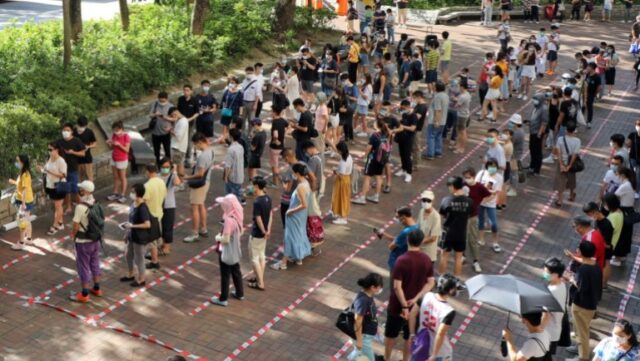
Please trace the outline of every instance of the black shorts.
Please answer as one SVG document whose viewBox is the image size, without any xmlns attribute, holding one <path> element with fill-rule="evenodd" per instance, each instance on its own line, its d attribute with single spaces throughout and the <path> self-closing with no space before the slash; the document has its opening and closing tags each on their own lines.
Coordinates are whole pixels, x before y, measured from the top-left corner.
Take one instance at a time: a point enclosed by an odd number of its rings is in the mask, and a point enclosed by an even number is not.
<svg viewBox="0 0 640 361">
<path fill-rule="evenodd" d="M 615 85 L 616 72 L 616 68 L 609 68 L 605 70 L 605 85 Z"/>
<path fill-rule="evenodd" d="M 510 163 L 511 162 L 507 161 L 503 179 L 504 184 L 506 184 L 511 178 L 511 168 Z"/>
<path fill-rule="evenodd" d="M 261 160 L 259 155 L 255 154 L 252 153 L 249 158 L 248 167 L 248 168 L 252 168 L 257 169 L 261 168 Z"/>
<path fill-rule="evenodd" d="M 612 248 L 605 248 L 605 260 L 609 261 L 610 260 L 611 260 L 614 254 L 614 252 Z"/>
<path fill-rule="evenodd" d="M 392 315 L 387 311 L 387 318 L 384 333 L 385 337 L 394 339 L 398 337 L 401 331 L 403 332 L 403 339 L 408 341 L 409 337 L 409 326 L 407 320 L 403 318 L 398 315 Z"/>
<path fill-rule="evenodd" d="M 228 117 L 222 116 L 220 120 L 220 123 L 224 126 L 229 127 L 233 119 L 233 117 Z"/>
<path fill-rule="evenodd" d="M 368 157 L 367 161 L 365 165 L 365 169 L 364 174 L 368 176 L 381 176 L 383 173 L 384 169 L 384 165 L 378 162 L 372 157 Z"/>
<path fill-rule="evenodd" d="M 456 236 L 450 232 L 446 234 L 442 247 L 443 250 L 448 252 L 452 251 L 457 252 L 464 252 L 466 249 L 466 235 L 460 235 Z"/>
<path fill-rule="evenodd" d="M 558 59 L 557 51 L 551 50 L 549 50 L 547 54 L 547 60 L 550 61 L 557 61 Z"/>
<path fill-rule="evenodd" d="M 45 192 L 50 200 L 61 200 L 65 198 L 65 195 L 57 192 L 56 189 L 46 188 L 45 187 Z"/>
</svg>

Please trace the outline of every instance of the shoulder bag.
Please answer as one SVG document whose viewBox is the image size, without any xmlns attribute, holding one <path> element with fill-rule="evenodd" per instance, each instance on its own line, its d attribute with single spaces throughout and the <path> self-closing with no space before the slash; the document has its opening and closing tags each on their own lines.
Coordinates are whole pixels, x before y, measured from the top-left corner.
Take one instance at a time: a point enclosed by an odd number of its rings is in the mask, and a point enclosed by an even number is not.
<svg viewBox="0 0 640 361">
<path fill-rule="evenodd" d="M 585 168 L 585 167 L 584 163 L 579 154 L 575 154 L 575 160 L 571 166 L 569 170 L 570 173 L 575 173 L 582 172 Z M 566 138 L 566 136 L 563 136 L 563 141 L 565 149 L 566 150 L 569 161 L 570 163 L 570 159 L 573 154 L 570 153 L 567 143 Z"/>
<path fill-rule="evenodd" d="M 148 128 L 152 130 L 154 129 L 156 124 L 157 124 L 157 117 L 155 116 L 153 116 L 150 121 L 148 125 Z M 158 105 L 158 101 L 156 100 L 154 104 L 153 111 L 154 114 L 157 110 Z"/>
<path fill-rule="evenodd" d="M 202 177 L 198 178 L 192 179 L 187 180 L 187 184 L 190 188 L 195 189 L 203 187 L 207 182 L 207 177 L 212 165 L 212 163 L 205 171 L 205 172 Z M 192 174 L 194 174 L 197 166 L 193 166 Z M 213 155 L 212 158 L 213 160 Z"/>
<path fill-rule="evenodd" d="M 335 324 L 337 328 L 352 339 L 356 339 L 355 328 L 355 315 L 353 311 L 353 305 L 352 305 L 345 309 L 339 314 Z"/>
<path fill-rule="evenodd" d="M 563 316 L 561 324 L 561 332 L 560 337 L 557 343 L 558 346 L 563 347 L 567 347 L 571 346 L 571 330 L 568 313 L 568 307 L 569 295 L 568 290 L 565 301 L 565 307 Z"/>
</svg>

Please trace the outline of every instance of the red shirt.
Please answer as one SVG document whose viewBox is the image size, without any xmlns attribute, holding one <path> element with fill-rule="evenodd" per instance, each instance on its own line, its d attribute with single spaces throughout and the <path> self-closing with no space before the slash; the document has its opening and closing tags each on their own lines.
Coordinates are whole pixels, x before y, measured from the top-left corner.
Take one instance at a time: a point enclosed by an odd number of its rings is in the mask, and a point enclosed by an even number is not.
<svg viewBox="0 0 640 361">
<path fill-rule="evenodd" d="M 114 146 L 112 149 L 112 157 L 113 161 L 117 162 L 128 161 L 128 154 L 119 147 Z M 121 133 L 123 134 L 118 135 L 113 133 L 111 139 L 113 143 L 118 142 L 124 146 L 128 145 L 131 141 L 129 135 L 125 132 Z"/>
<path fill-rule="evenodd" d="M 391 274 L 393 280 L 398 280 L 402 282 L 402 288 L 406 301 L 416 296 L 428 282 L 430 278 L 434 277 L 433 268 L 433 264 L 430 258 L 424 253 L 420 251 L 409 251 L 398 257 Z M 389 313 L 398 316 L 402 313 L 402 307 L 392 286 L 388 309 Z"/>
<path fill-rule="evenodd" d="M 588 241 L 594 244 L 596 251 L 595 255 L 596 261 L 601 270 L 604 268 L 605 260 L 605 242 L 604 238 L 599 230 L 594 229 L 582 236 L 582 241 Z"/>
<path fill-rule="evenodd" d="M 473 203 L 473 208 L 472 212 L 471 217 L 476 217 L 479 213 L 479 208 L 483 199 L 491 195 L 491 192 L 483 185 L 477 182 L 473 186 L 467 185 L 469 192 L 468 196 L 472 199 Z"/>
</svg>

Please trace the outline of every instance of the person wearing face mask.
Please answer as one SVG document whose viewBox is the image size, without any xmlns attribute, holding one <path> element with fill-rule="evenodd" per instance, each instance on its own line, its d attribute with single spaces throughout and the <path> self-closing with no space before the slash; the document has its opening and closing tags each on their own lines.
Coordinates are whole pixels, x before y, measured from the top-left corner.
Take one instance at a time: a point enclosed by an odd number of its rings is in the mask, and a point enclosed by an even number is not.
<svg viewBox="0 0 640 361">
<path fill-rule="evenodd" d="M 463 173 L 464 181 L 468 191 L 468 197 L 472 199 L 473 205 L 472 212 L 469 217 L 467 223 L 467 231 L 466 235 L 467 239 L 467 245 L 470 251 L 473 261 L 473 268 L 476 273 L 481 273 L 482 269 L 479 260 L 480 257 L 478 239 L 479 239 L 478 218 L 479 210 L 483 199 L 491 195 L 491 192 L 482 184 L 475 181 L 476 173 L 475 168 L 469 167 Z"/>
<path fill-rule="evenodd" d="M 532 99 L 533 109 L 529 124 L 529 143 L 530 161 L 528 175 L 539 175 L 543 161 L 543 149 L 544 137 L 549 119 L 549 109 L 542 94 L 536 94 Z"/>
<path fill-rule="evenodd" d="M 310 49 L 306 48 L 302 50 L 302 55 L 298 60 L 298 67 L 300 70 L 299 77 L 300 75 L 301 95 L 304 101 L 309 104 L 313 104 L 315 100 L 314 84 L 316 77 L 316 68 L 318 65 L 318 61 L 309 50 Z"/>
<path fill-rule="evenodd" d="M 161 220 L 162 236 L 163 243 L 159 253 L 165 256 L 171 254 L 171 245 L 173 242 L 173 233 L 176 211 L 176 203 L 175 192 L 183 183 L 177 170 L 178 169 L 177 165 L 167 158 L 161 159 L 160 177 L 165 183 L 167 189 L 167 193 L 163 205 L 163 215 Z"/>
<path fill-rule="evenodd" d="M 171 132 L 172 138 L 172 156 L 171 160 L 177 169 L 177 174 L 181 177 L 183 177 L 185 173 L 184 165 L 188 147 L 189 127 L 187 118 L 176 108 L 171 108 L 168 114 L 169 118 L 174 124 L 173 128 Z"/>
<path fill-rule="evenodd" d="M 412 95 L 412 102 L 416 104 L 412 107 L 412 111 L 415 115 L 417 119 L 415 135 L 413 140 L 412 151 L 412 159 L 413 169 L 416 170 L 418 166 L 421 155 L 422 148 L 420 143 L 421 137 L 427 117 L 428 106 L 423 92 L 420 90 L 416 90 Z"/>
<path fill-rule="evenodd" d="M 54 205 L 54 212 L 53 223 L 46 234 L 50 235 L 54 235 L 59 231 L 64 230 L 63 213 L 63 203 L 66 193 L 60 192 L 57 188 L 56 184 L 66 179 L 67 169 L 67 164 L 62 156 L 63 150 L 57 142 L 51 142 L 48 146 L 49 158 L 44 166 L 39 166 L 37 169 L 45 175 L 45 192 Z"/>
<path fill-rule="evenodd" d="M 374 104 L 374 113 L 376 117 L 380 110 L 383 100 L 383 91 L 390 79 L 388 79 L 386 74 L 383 70 L 383 65 L 381 62 L 377 62 L 374 67 L 374 74 L 372 87 Z"/>
<path fill-rule="evenodd" d="M 78 186 L 80 198 L 80 202 L 75 209 L 71 234 L 71 238 L 75 244 L 76 265 L 82 288 L 81 292 L 69 295 L 70 300 L 83 303 L 89 302 L 89 292 L 97 297 L 103 297 L 103 292 L 100 287 L 101 274 L 100 259 L 100 248 L 102 240 L 102 234 L 104 231 L 104 212 L 101 206 L 95 200 L 92 194 L 95 188 L 93 182 L 89 181 L 82 181 Z M 97 225 L 94 228 L 89 222 L 94 223 L 94 219 L 103 222 L 101 227 Z M 93 281 L 93 287 L 89 289 L 91 281 Z"/>
<path fill-rule="evenodd" d="M 257 103 L 253 115 L 255 117 L 260 117 L 261 112 L 262 112 L 264 96 L 263 93 L 266 89 L 265 83 L 265 79 L 263 73 L 264 65 L 259 62 L 254 64 L 254 71 L 255 77 L 257 81 L 256 83 L 257 91 Z"/>
<path fill-rule="evenodd" d="M 397 210 L 394 218 L 395 222 L 403 226 L 403 230 L 395 237 L 386 232 L 375 230 L 377 235 L 380 239 L 384 239 L 389 242 L 387 247 L 390 251 L 387 263 L 390 270 L 393 270 L 398 257 L 407 252 L 408 246 L 407 237 L 413 230 L 419 230 L 419 226 L 416 222 L 412 215 L 411 208 L 405 207 Z"/>
<path fill-rule="evenodd" d="M 473 200 L 464 194 L 464 180 L 460 177 L 453 177 L 448 179 L 447 184 L 451 195 L 443 200 L 439 210 L 440 213 L 445 219 L 443 226 L 445 231 L 444 240 L 442 247 L 442 255 L 439 264 L 438 270 L 441 275 L 447 271 L 449 256 L 451 252 L 455 252 L 454 269 L 454 275 L 459 276 L 462 272 L 462 259 L 466 246 L 467 228 L 468 220 L 473 213 Z"/>
<path fill-rule="evenodd" d="M 632 361 L 640 359 L 640 347 L 637 336 L 632 324 L 628 321 L 623 319 L 615 322 L 611 335 L 611 336 L 600 341 L 594 350 L 594 356 L 592 361 L 607 361 L 611 360 L 620 361 Z"/>
<path fill-rule="evenodd" d="M 634 197 L 635 191 L 631 181 L 634 175 L 632 170 L 624 166 L 618 168 L 617 173 L 621 183 L 614 193 L 620 200 L 620 208 L 624 214 L 625 220 L 621 232 L 619 241 L 614 249 L 614 256 L 611 262 L 611 266 L 621 266 L 624 262 L 628 254 L 631 253 L 631 244 L 632 244 L 634 224 L 632 220 L 635 213 L 634 205 L 635 201 Z"/>
<path fill-rule="evenodd" d="M 614 194 L 616 190 L 617 190 L 621 183 L 620 177 L 618 175 L 618 171 L 623 163 L 623 158 L 619 155 L 615 155 L 610 161 L 609 168 L 606 172 L 601 185 L 599 195 L 599 199 L 603 199 L 606 194 Z"/>
<path fill-rule="evenodd" d="M 560 338 L 562 330 L 562 319 L 569 300 L 567 289 L 562 277 L 565 270 L 565 266 L 560 259 L 553 257 L 545 260 L 543 268 L 543 279 L 547 284 L 548 289 L 563 310 L 559 312 L 543 312 L 542 325 L 545 331 L 549 334 L 550 344 L 549 350 L 552 356 L 556 354 L 557 344 Z"/>
<path fill-rule="evenodd" d="M 596 96 L 600 93 L 603 86 L 602 81 L 599 75 L 596 71 L 597 65 L 594 63 L 589 63 L 587 67 L 587 72 L 585 80 L 585 93 L 584 97 L 586 101 L 587 128 L 590 129 L 593 118 L 593 112 L 594 114 L 593 106 L 596 100 Z"/>
<path fill-rule="evenodd" d="M 150 112 L 151 121 L 149 125 L 153 125 L 152 130 L 152 144 L 157 165 L 161 157 L 160 156 L 160 148 L 162 147 L 164 151 L 164 156 L 169 157 L 171 156 L 170 150 L 171 142 L 171 138 L 170 134 L 171 126 L 170 122 L 166 119 L 168 110 L 175 105 L 170 103 L 168 93 L 165 91 L 161 91 L 158 95 L 157 100 L 151 105 Z"/>
<path fill-rule="evenodd" d="M 338 84 L 337 79 L 339 71 L 338 65 L 334 57 L 334 53 L 329 50 L 325 54 L 325 58 L 322 63 L 320 70 L 322 76 L 321 87 L 323 93 L 329 98 L 333 93 Z"/>
<path fill-rule="evenodd" d="M 160 222 L 164 217 L 163 206 L 167 193 L 167 188 L 166 183 L 162 180 L 158 174 L 158 167 L 154 164 L 148 164 L 145 168 L 145 174 L 148 180 L 145 183 L 145 190 L 144 199 L 149 209 L 151 216 L 156 219 L 151 220 L 152 226 L 150 230 L 150 238 L 151 248 L 150 246 L 151 262 L 147 266 L 148 269 L 160 269 L 160 264 L 158 258 L 158 250 L 161 245 L 161 229 Z"/>
<path fill-rule="evenodd" d="M 506 162 L 506 167 L 503 174 L 504 185 L 498 195 L 496 210 L 504 210 L 507 206 L 507 192 L 513 190 L 511 184 L 514 177 L 513 174 L 517 172 L 517 166 L 513 167 L 514 161 L 513 150 L 514 148 L 512 140 L 513 132 L 511 129 L 504 129 L 500 135 L 500 141 L 504 149 Z"/>
<path fill-rule="evenodd" d="M 301 97 L 299 72 L 299 68 L 295 65 L 290 68 L 288 75 L 285 91 L 287 100 L 288 101 L 287 116 L 289 118 L 295 118 L 296 114 L 293 104 L 294 100 Z"/>
<path fill-rule="evenodd" d="M 69 191 L 66 195 L 65 200 L 65 204 L 66 208 L 65 213 L 71 213 L 72 209 L 72 197 L 75 204 L 78 203 L 79 199 L 77 186 L 79 182 L 79 161 L 84 158 L 87 147 L 83 144 L 81 140 L 73 136 L 73 125 L 70 123 L 65 123 L 62 128 L 62 138 L 57 141 L 63 151 L 62 155 L 67 165 L 67 169 L 66 180 L 69 186 Z"/>
<path fill-rule="evenodd" d="M 534 44 L 530 42 L 527 46 L 526 51 L 521 52 L 520 58 L 522 66 L 521 79 L 521 84 L 520 91 L 517 98 L 526 101 L 530 92 L 531 84 L 535 78 L 536 74 L 535 64 L 536 66 L 536 57 L 535 48 Z"/>
<path fill-rule="evenodd" d="M 478 243 L 481 245 L 485 245 L 484 236 L 485 214 L 489 219 L 491 226 L 491 230 L 493 241 L 492 250 L 497 253 L 502 252 L 502 249 L 498 242 L 498 227 L 496 207 L 497 205 L 497 196 L 502 189 L 504 183 L 502 175 L 499 173 L 498 162 L 494 159 L 489 159 L 485 164 L 485 169 L 477 174 L 475 181 L 481 183 L 490 191 L 491 195 L 484 198 L 480 206 L 478 219 L 479 237 Z"/>
<path fill-rule="evenodd" d="M 506 160 L 504 148 L 502 146 L 498 141 L 500 132 L 496 128 L 492 128 L 487 131 L 487 137 L 484 139 L 488 147 L 483 159 L 485 163 L 493 158 L 497 163 L 498 170 L 501 176 L 506 168 Z"/>
<path fill-rule="evenodd" d="M 249 66 L 245 68 L 245 77 L 239 87 L 243 95 L 243 100 L 242 107 L 243 109 L 241 117 L 243 120 L 243 128 L 249 132 L 250 128 L 248 124 L 250 120 L 256 112 L 258 105 L 261 100 L 261 95 L 262 91 L 260 86 L 258 77 L 256 76 L 254 67 Z"/>
<path fill-rule="evenodd" d="M 152 217 L 148 207 L 144 200 L 145 188 L 144 184 L 137 184 L 132 187 L 129 197 L 133 202 L 129 209 L 129 220 L 125 227 L 127 231 L 125 238 L 126 247 L 125 258 L 128 270 L 127 274 L 120 278 L 120 282 L 129 282 L 132 287 L 143 287 L 146 285 L 145 278 L 145 260 L 144 255 L 147 245 L 151 240 L 150 233 Z M 136 271 L 134 273 L 134 266 Z"/>
<path fill-rule="evenodd" d="M 610 145 L 610 157 L 609 163 L 613 156 L 620 155 L 623 159 L 622 166 L 627 167 L 630 165 L 629 158 L 629 150 L 625 146 L 625 138 L 623 134 L 616 133 L 610 136 L 609 147 Z"/>
<path fill-rule="evenodd" d="M 435 287 L 435 292 L 428 292 L 424 297 L 419 305 L 413 305 L 409 318 L 412 342 L 416 341 L 415 337 L 428 337 L 431 341 L 428 355 L 432 356 L 426 360 L 435 360 L 448 361 L 453 360 L 453 354 L 451 343 L 447 334 L 456 316 L 456 311 L 448 302 L 449 297 L 455 297 L 461 283 L 459 279 L 448 273 L 439 276 Z M 426 334 L 421 331 L 427 330 Z M 427 356 L 426 352 L 423 356 Z"/>
<path fill-rule="evenodd" d="M 634 170 L 636 177 L 636 189 L 640 189 L 640 119 L 635 121 L 635 126 L 634 131 L 630 132 L 627 137 L 626 145 L 629 150 L 629 159 L 631 168 Z M 640 193 L 636 192 L 635 199 L 640 199 Z"/>
<path fill-rule="evenodd" d="M 32 227 L 30 218 L 30 214 L 34 207 L 34 195 L 32 187 L 32 176 L 30 168 L 30 162 L 29 157 L 25 154 L 19 154 L 15 160 L 15 166 L 19 172 L 17 179 L 9 179 L 8 182 L 16 187 L 15 193 L 15 201 L 14 206 L 18 209 L 17 216 L 17 223 L 20 234 L 20 238 L 18 242 L 12 245 L 11 250 L 24 250 L 25 246 L 32 244 Z"/>
<path fill-rule="evenodd" d="M 566 189 L 570 191 L 569 201 L 574 201 L 576 196 L 575 190 L 576 188 L 576 173 L 570 171 L 580 151 L 581 145 L 581 140 L 575 134 L 576 128 L 570 124 L 567 128 L 567 132 L 564 136 L 558 137 L 557 142 L 554 148 L 554 153 L 559 160 L 555 178 L 555 188 L 558 193 L 558 197 L 555 203 L 556 207 L 561 207 L 563 203 L 563 194 Z"/>
<path fill-rule="evenodd" d="M 417 122 L 416 114 L 411 112 L 410 103 L 409 101 L 405 99 L 400 103 L 402 114 L 399 126 L 394 132 L 395 136 L 394 140 L 398 143 L 399 153 L 402 165 L 402 169 L 395 173 L 395 176 L 404 177 L 405 183 L 411 183 L 412 180 L 413 166 L 411 158 L 412 154 L 412 149 Z"/>
<path fill-rule="evenodd" d="M 383 289 L 383 280 L 382 276 L 376 273 L 369 273 L 368 275 L 358 280 L 357 283 L 362 289 L 357 294 L 352 304 L 352 307 L 355 318 L 355 322 L 354 327 L 356 338 L 353 351 L 349 355 L 347 359 L 352 361 L 358 359 L 358 357 L 365 356 L 367 361 L 375 361 L 376 359 L 373 347 L 373 342 L 378 331 L 378 323 L 376 307 L 375 296 L 380 295 Z"/>
<path fill-rule="evenodd" d="M 431 290 L 435 284 L 433 264 L 429 257 L 419 249 L 425 237 L 421 230 L 415 229 L 407 235 L 408 250 L 398 258 L 391 273 L 392 285 L 387 313 L 387 320 L 385 326 L 385 360 L 391 360 L 391 354 L 401 331 L 403 332 L 403 360 L 409 360 L 410 342 L 410 331 L 408 322 L 411 308 Z"/>
<path fill-rule="evenodd" d="M 208 138 L 213 138 L 214 134 L 214 114 L 217 109 L 218 105 L 217 101 L 214 96 L 210 92 L 210 84 L 208 80 L 203 80 L 201 83 L 201 92 L 196 96 L 195 100 L 197 103 L 197 115 L 192 115 L 196 117 L 195 124 L 196 133 L 197 131 L 203 134 Z"/>
<path fill-rule="evenodd" d="M 96 139 L 95 134 L 92 129 L 88 128 L 88 119 L 84 116 L 80 116 L 77 121 L 77 125 L 73 132 L 73 136 L 81 141 L 85 146 L 85 155 L 78 160 L 79 176 L 80 180 L 87 180 L 94 181 L 93 168 L 93 159 L 91 153 L 91 149 L 96 147 Z"/>
<path fill-rule="evenodd" d="M 608 289 L 608 282 L 611 270 L 610 262 L 612 258 L 613 254 L 612 240 L 615 232 L 613 225 L 609 219 L 605 217 L 604 210 L 594 202 L 589 202 L 583 206 L 583 212 L 594 221 L 595 227 L 603 237 L 605 245 L 603 275 L 603 289 Z M 618 236 L 619 238 L 620 233 L 619 231 Z"/>
<path fill-rule="evenodd" d="M 508 359 L 512 361 L 539 361 L 551 359 L 550 352 L 550 341 L 549 334 L 544 329 L 542 322 L 543 317 L 542 312 L 535 312 L 521 315 L 522 321 L 527 331 L 527 336 L 526 340 L 518 350 L 514 341 L 512 331 L 507 327 L 502 331 L 502 335 L 507 344 L 508 355 Z"/>
<path fill-rule="evenodd" d="M 116 121 L 112 126 L 112 137 L 105 143 L 112 149 L 112 153 L 110 163 L 113 176 L 113 193 L 106 197 L 108 201 L 117 201 L 124 204 L 127 200 L 125 193 L 127 186 L 127 172 L 129 155 L 129 151 L 131 143 L 131 139 L 127 132 L 124 131 L 124 126 L 122 121 Z"/>
<path fill-rule="evenodd" d="M 234 76 L 230 76 L 228 79 L 228 85 L 223 94 L 221 101 L 221 119 L 220 121 L 223 127 L 223 135 L 218 139 L 218 143 L 222 144 L 229 138 L 229 128 L 232 121 L 238 118 L 242 118 L 244 110 L 243 108 L 244 98 L 243 92 L 239 86 L 238 78 Z"/>
<path fill-rule="evenodd" d="M 197 97 L 193 96 L 193 87 L 189 84 L 185 84 L 183 87 L 183 94 L 178 98 L 177 107 L 181 114 L 187 119 L 188 125 L 187 137 L 193 133 L 194 125 L 194 121 L 199 117 L 199 104 Z M 190 142 L 188 142 L 184 166 L 190 167 L 192 160 L 192 150 Z M 208 84 L 208 80 L 203 80 L 201 84 L 205 83 Z"/>
<path fill-rule="evenodd" d="M 421 246 L 422 251 L 429 256 L 431 260 L 435 263 L 437 259 L 437 245 L 441 235 L 442 235 L 441 217 L 438 211 L 433 206 L 435 199 L 434 193 L 428 190 L 421 193 L 421 208 L 418 215 L 418 222 L 420 230 L 424 233 L 425 237 Z"/>
</svg>

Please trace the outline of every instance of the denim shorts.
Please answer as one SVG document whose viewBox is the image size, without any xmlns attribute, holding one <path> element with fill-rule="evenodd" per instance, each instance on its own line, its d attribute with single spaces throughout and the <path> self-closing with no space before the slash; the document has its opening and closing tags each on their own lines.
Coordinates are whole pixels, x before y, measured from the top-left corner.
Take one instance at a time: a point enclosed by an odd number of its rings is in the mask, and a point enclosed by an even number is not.
<svg viewBox="0 0 640 361">
<path fill-rule="evenodd" d="M 73 172 L 68 172 L 66 179 L 69 184 L 70 193 L 73 194 L 77 194 L 78 192 L 79 175 L 78 171 L 71 171 Z"/>
<path fill-rule="evenodd" d="M 368 114 L 368 106 L 366 105 L 358 105 L 357 108 L 356 112 L 361 115 L 365 115 Z"/>
</svg>

